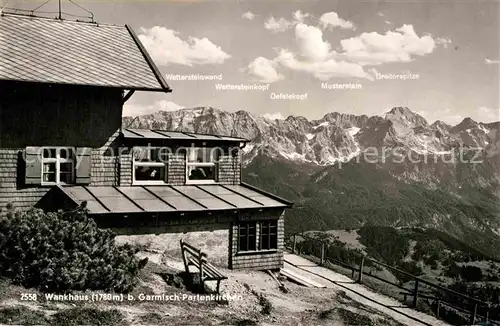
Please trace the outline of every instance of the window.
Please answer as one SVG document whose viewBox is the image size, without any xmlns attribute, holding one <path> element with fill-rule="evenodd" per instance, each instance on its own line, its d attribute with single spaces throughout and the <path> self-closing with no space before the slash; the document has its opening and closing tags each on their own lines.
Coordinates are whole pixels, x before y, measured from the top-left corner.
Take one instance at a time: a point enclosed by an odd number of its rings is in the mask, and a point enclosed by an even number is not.
<svg viewBox="0 0 500 326">
<path fill-rule="evenodd" d="M 257 224 L 254 222 L 250 222 L 248 223 L 241 223 L 239 226 L 239 251 L 252 251 L 256 250 L 256 244 Z"/>
<path fill-rule="evenodd" d="M 92 148 L 86 147 L 37 147 L 27 146 L 23 154 L 24 161 L 24 180 L 26 185 L 33 185 L 52 186 L 56 184 L 78 184 L 87 185 L 91 183 L 92 152 Z"/>
<path fill-rule="evenodd" d="M 42 155 L 42 184 L 69 184 L 74 182 L 74 166 L 75 158 L 74 151 L 70 148 L 43 148 Z"/>
<path fill-rule="evenodd" d="M 187 148 L 186 157 L 187 166 L 186 173 L 186 179 L 188 183 L 212 183 L 216 181 L 217 175 L 216 168 L 217 156 L 217 152 L 215 148 L 197 147 L 191 147 Z"/>
<path fill-rule="evenodd" d="M 266 250 L 277 249 L 277 221 L 263 221 L 262 223 L 261 221 L 260 244 L 260 249 L 262 250 Z"/>
<path fill-rule="evenodd" d="M 165 166 L 166 156 L 161 152 L 160 148 L 142 147 L 135 147 L 133 150 L 133 178 L 134 184 L 154 184 L 158 183 L 163 184 L 166 180 L 166 164 Z"/>
</svg>

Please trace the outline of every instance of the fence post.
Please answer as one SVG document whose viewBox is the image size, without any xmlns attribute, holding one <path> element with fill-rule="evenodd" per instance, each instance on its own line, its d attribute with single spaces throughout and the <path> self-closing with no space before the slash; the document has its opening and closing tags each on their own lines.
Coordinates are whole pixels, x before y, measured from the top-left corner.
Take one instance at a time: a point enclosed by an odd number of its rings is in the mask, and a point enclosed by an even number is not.
<svg viewBox="0 0 500 326">
<path fill-rule="evenodd" d="M 180 240 L 181 252 L 185 269 L 186 273 L 189 274 L 189 268 L 186 255 L 186 252 L 184 248 L 184 243 L 182 239 Z"/>
<path fill-rule="evenodd" d="M 358 283 L 362 283 L 363 271 L 365 258 L 364 254 L 361 258 L 361 262 L 360 262 L 358 278 Z"/>
<path fill-rule="evenodd" d="M 204 272 L 203 255 L 201 251 L 200 250 L 198 254 L 199 264 L 199 269 L 200 285 L 200 289 L 201 293 L 203 293 L 205 292 L 204 287 L 204 278 L 203 280 Z"/>
<path fill-rule="evenodd" d="M 292 254 L 295 254 L 296 252 L 296 236 L 294 233 L 293 237 L 293 241 Z"/>
<path fill-rule="evenodd" d="M 470 324 L 473 325 L 475 324 L 476 320 L 477 313 L 477 309 L 478 305 L 476 301 L 474 304 L 474 307 L 471 315 Z"/>
<path fill-rule="evenodd" d="M 419 281 L 417 278 L 415 281 L 414 291 L 413 302 L 413 307 L 417 307 L 418 295 Z"/>
<path fill-rule="evenodd" d="M 490 305 L 489 301 L 487 305 L 487 310 L 485 316 L 485 321 L 487 325 L 489 321 L 489 319 Z"/>
<path fill-rule="evenodd" d="M 441 302 L 438 298 L 437 302 L 436 317 L 439 318 L 440 306 L 440 302 Z"/>
<path fill-rule="evenodd" d="M 325 245 L 326 244 L 322 243 L 321 252 L 321 260 L 320 265 L 323 266 L 325 261 Z"/>
</svg>

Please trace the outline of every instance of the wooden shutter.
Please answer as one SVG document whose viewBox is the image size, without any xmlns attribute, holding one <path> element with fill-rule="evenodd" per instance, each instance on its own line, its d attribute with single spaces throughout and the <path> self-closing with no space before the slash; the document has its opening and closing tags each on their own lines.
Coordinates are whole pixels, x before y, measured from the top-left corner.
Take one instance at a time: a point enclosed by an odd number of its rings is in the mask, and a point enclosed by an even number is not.
<svg viewBox="0 0 500 326">
<path fill-rule="evenodd" d="M 75 168 L 76 184 L 85 184 L 87 185 L 91 183 L 91 165 L 92 167 L 91 157 L 92 149 L 87 147 L 80 147 L 76 149 Z"/>
<path fill-rule="evenodd" d="M 42 152 L 40 147 L 27 147 L 25 151 L 25 184 L 30 185 L 40 185 L 42 180 L 42 164 L 41 162 Z"/>
</svg>

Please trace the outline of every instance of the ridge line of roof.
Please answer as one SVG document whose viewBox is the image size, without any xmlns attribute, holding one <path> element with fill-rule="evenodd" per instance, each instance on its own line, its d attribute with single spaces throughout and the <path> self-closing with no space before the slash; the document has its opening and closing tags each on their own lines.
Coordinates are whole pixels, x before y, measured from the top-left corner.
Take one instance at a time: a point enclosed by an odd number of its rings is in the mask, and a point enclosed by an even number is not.
<svg viewBox="0 0 500 326">
<path fill-rule="evenodd" d="M 24 19 L 38 20 L 42 20 L 54 22 L 67 23 L 80 24 L 93 25 L 97 27 L 103 26 L 106 27 L 112 27 L 125 28 L 125 25 L 121 25 L 108 23 L 94 22 L 81 21 L 77 20 L 63 19 L 48 17 L 39 16 L 26 14 L 22 14 L 7 12 L 1 12 L 0 17 L 10 17 Z"/>
</svg>

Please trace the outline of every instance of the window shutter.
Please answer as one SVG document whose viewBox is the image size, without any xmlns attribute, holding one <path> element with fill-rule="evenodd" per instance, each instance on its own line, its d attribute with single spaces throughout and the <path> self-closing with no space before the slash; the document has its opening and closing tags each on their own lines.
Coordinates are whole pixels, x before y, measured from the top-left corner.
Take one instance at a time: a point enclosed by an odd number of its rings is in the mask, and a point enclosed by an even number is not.
<svg viewBox="0 0 500 326">
<path fill-rule="evenodd" d="M 41 157 L 42 153 L 40 147 L 27 147 L 25 151 L 25 184 L 30 185 L 40 185 L 42 180 L 42 168 Z"/>
<path fill-rule="evenodd" d="M 91 164 L 92 166 L 91 157 L 92 149 L 85 147 L 80 147 L 76 149 L 75 169 L 76 181 L 77 184 L 91 184 Z"/>
</svg>

